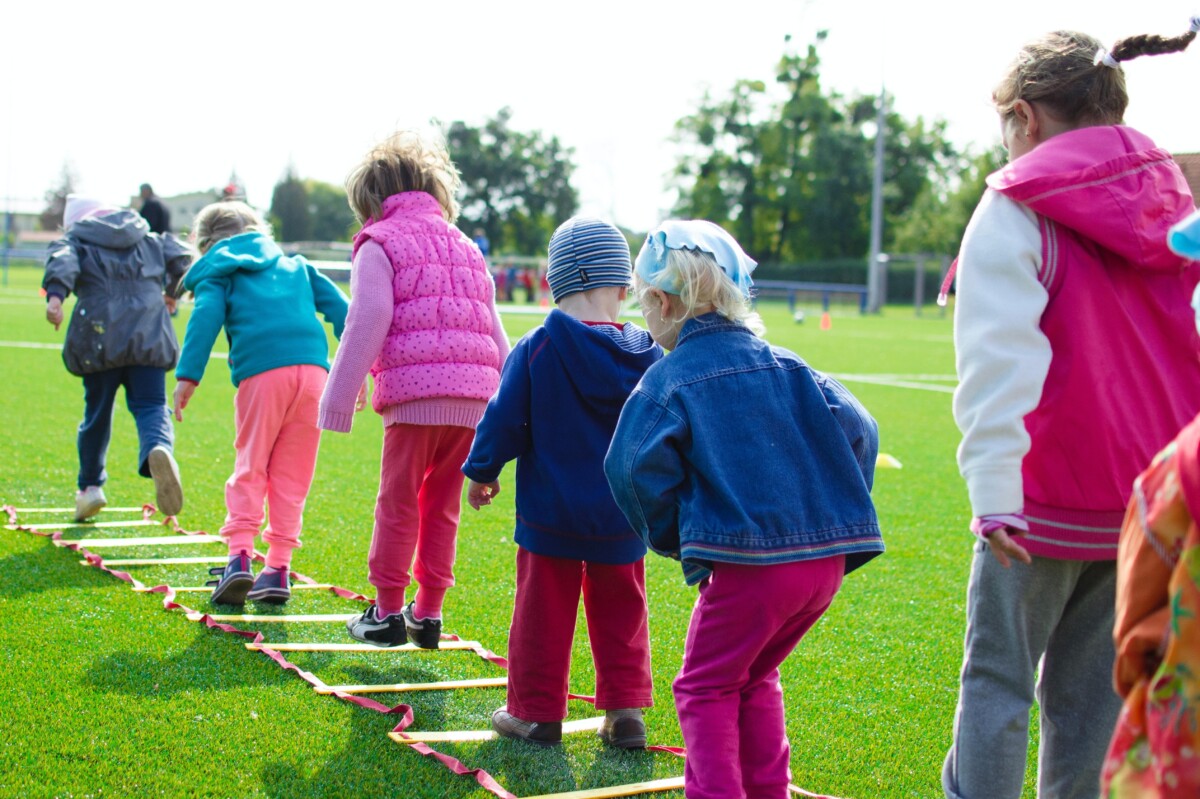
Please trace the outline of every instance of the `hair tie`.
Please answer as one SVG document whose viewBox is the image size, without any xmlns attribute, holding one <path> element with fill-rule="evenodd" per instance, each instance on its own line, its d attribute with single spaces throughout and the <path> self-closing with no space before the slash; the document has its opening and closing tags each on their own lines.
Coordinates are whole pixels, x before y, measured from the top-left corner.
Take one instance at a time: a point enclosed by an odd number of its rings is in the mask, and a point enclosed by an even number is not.
<svg viewBox="0 0 1200 799">
<path fill-rule="evenodd" d="M 1109 68 L 1120 70 L 1121 68 L 1120 63 L 1114 59 L 1109 51 L 1103 48 L 1097 49 L 1093 62 L 1094 65 L 1103 65 Z"/>
</svg>

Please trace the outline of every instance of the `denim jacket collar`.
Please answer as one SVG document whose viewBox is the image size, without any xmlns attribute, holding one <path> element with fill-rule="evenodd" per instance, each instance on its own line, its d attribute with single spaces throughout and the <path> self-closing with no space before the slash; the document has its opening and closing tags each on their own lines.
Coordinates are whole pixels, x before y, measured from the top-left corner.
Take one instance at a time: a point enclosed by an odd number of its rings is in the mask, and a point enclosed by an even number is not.
<svg viewBox="0 0 1200 799">
<path fill-rule="evenodd" d="M 681 328 L 676 344 L 676 348 L 682 346 L 687 339 L 696 336 L 700 336 L 716 332 L 741 332 L 753 336 L 753 332 L 743 324 L 731 321 L 714 311 L 687 319 Z"/>
</svg>

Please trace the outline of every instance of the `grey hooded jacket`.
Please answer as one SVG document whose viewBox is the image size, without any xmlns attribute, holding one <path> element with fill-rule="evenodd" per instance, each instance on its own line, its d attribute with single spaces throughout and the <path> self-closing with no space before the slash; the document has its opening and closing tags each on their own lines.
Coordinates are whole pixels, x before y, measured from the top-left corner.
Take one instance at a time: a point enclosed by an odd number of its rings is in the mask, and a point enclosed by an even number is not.
<svg viewBox="0 0 1200 799">
<path fill-rule="evenodd" d="M 146 221 L 133 210 L 125 209 L 102 216 L 88 218 L 74 224 L 64 237 L 49 246 L 43 285 L 47 295 L 65 298 L 72 292 L 78 296 L 64 343 L 63 360 L 69 372 L 79 376 L 125 366 L 152 366 L 167 369 L 175 367 L 180 349 L 163 296 L 164 290 L 176 297 L 193 253 L 174 236 L 150 233 Z"/>
</svg>

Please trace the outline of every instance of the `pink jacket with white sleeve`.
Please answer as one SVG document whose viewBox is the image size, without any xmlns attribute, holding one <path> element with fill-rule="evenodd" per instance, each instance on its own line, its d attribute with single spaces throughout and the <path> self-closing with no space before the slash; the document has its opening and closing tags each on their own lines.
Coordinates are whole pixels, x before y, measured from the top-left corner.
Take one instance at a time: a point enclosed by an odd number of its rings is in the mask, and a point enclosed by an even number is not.
<svg viewBox="0 0 1200 799">
<path fill-rule="evenodd" d="M 1190 300 L 1198 278 L 1197 264 L 1172 254 L 1165 245 L 1168 227 L 1193 212 L 1193 199 L 1182 174 L 1170 155 L 1134 129 L 1122 126 L 1095 126 L 1058 134 L 987 178 L 989 188 L 969 224 L 960 252 L 955 320 L 955 346 L 960 383 L 954 398 L 954 415 L 963 434 L 958 456 L 975 516 L 1024 512 L 1030 528 L 1022 543 L 1033 555 L 1074 560 L 1115 559 L 1119 531 L 1135 477 L 1200 409 L 1200 350 Z"/>
</svg>

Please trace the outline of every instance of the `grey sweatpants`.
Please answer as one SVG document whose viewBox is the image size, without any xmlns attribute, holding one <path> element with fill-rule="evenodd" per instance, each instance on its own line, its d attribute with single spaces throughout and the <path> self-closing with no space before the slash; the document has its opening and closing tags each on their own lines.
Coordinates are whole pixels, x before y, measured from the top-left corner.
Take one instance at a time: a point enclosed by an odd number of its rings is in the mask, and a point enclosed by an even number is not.
<svg viewBox="0 0 1200 799">
<path fill-rule="evenodd" d="M 1038 762 L 1038 796 L 1042 799 L 1097 799 L 1101 767 L 1121 704 L 1112 687 L 1115 561 L 1069 561 L 1034 557 L 1031 566 L 1014 561 L 1008 570 L 999 565 L 985 542 L 977 542 L 968 587 L 966 637 L 959 699 L 954 722 L 953 741 L 943 767 L 942 784 L 947 799 L 1018 799 L 1022 792 L 1028 745 L 1029 709 L 1036 696 L 1040 713 L 1040 742 Z"/>
</svg>

